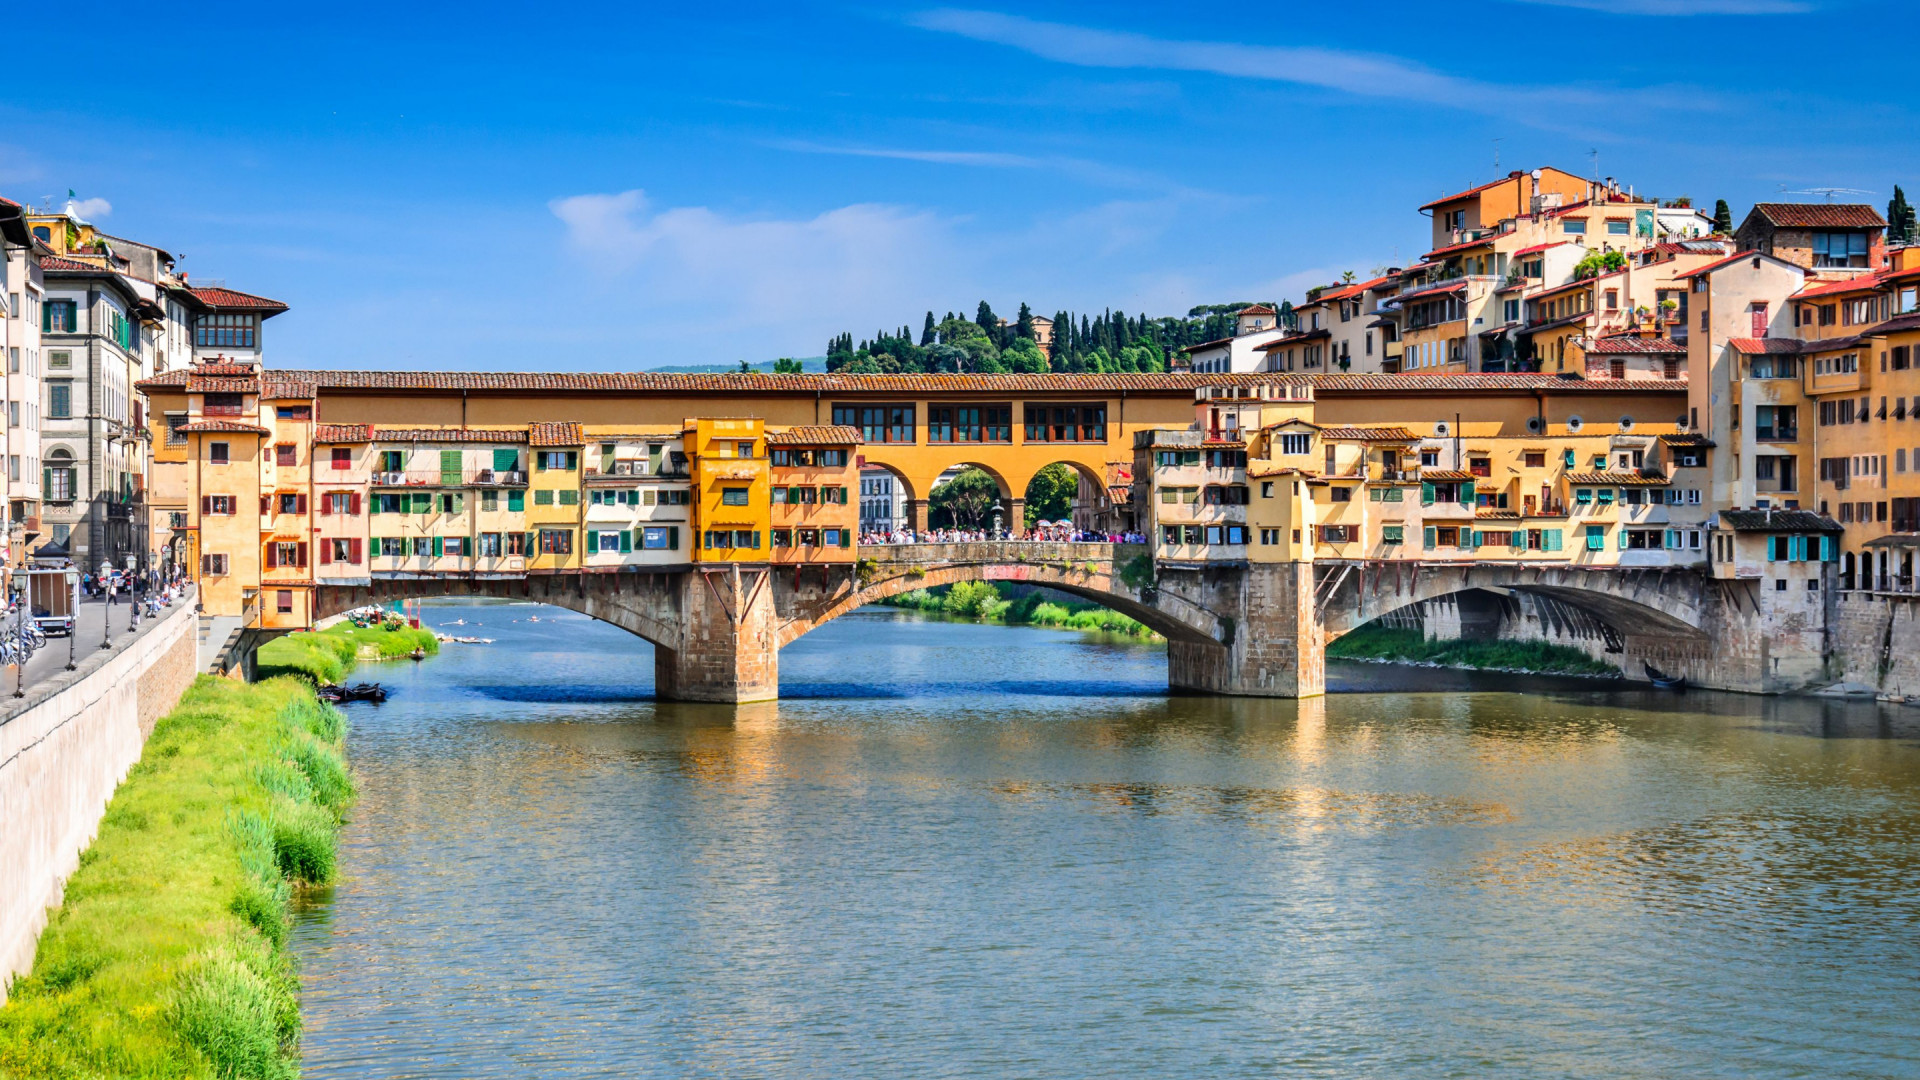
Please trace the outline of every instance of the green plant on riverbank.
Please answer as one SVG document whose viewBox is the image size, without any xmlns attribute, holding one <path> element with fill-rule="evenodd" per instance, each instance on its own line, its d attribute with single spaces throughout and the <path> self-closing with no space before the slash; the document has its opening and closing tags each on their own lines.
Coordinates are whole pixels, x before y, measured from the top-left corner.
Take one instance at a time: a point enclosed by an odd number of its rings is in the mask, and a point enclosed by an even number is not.
<svg viewBox="0 0 1920 1080">
<path fill-rule="evenodd" d="M 321 631 L 289 634 L 260 646 L 257 658 L 258 677 L 264 679 L 279 675 L 302 675 L 317 683 L 337 683 L 354 667 L 363 650 L 370 650 L 382 659 L 405 657 L 420 649 L 431 655 L 438 652 L 438 642 L 431 631 L 403 626 L 392 629 L 381 627 L 358 627 L 344 621 Z"/>
<path fill-rule="evenodd" d="M 909 591 L 882 602 L 891 606 L 979 621 L 1106 633 L 1145 638 L 1157 637 L 1154 632 L 1136 620 L 1095 604 L 1068 602 L 1047 598 L 1036 591 L 1010 600 L 991 582 L 961 582 L 943 589 Z"/>
<path fill-rule="evenodd" d="M 140 759 L 120 786 L 40 942 L 32 972 L 15 983 L 0 1016 L 0 1078 L 276 1078 L 297 1076 L 298 985 L 287 943 L 292 888 L 333 879 L 337 829 L 354 790 L 341 751 L 345 719 L 294 678 L 247 684 L 202 676 L 156 725 Z"/>
<path fill-rule="evenodd" d="M 1507 670 L 1559 674 L 1619 676 L 1618 668 L 1572 648 L 1534 641 L 1510 641 L 1428 640 L 1420 630 L 1367 625 L 1328 644 L 1325 654 L 1330 658 L 1361 659 L 1435 664 L 1448 667 Z"/>
</svg>

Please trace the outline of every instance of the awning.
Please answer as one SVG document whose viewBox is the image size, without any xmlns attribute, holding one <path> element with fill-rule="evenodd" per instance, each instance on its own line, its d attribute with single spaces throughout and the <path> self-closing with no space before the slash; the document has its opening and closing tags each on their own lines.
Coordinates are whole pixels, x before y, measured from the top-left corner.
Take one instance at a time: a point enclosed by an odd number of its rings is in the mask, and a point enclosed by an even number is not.
<svg viewBox="0 0 1920 1080">
<path fill-rule="evenodd" d="M 1862 546 L 1868 548 L 1920 548 L 1920 534 L 1906 533 L 1897 533 L 1882 536 L 1866 542 Z"/>
</svg>

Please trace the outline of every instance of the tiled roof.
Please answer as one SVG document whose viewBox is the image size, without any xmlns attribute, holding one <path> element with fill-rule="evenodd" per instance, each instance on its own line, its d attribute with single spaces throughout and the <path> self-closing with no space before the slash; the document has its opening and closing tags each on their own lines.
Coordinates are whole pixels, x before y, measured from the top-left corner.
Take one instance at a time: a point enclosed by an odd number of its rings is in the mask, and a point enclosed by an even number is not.
<svg viewBox="0 0 1920 1080">
<path fill-rule="evenodd" d="M 1480 184 L 1458 193 L 1434 200 L 1424 204 L 1417 209 L 1424 211 L 1451 202 L 1470 197 L 1503 183 L 1512 182 L 1517 178 L 1510 176 L 1502 177 Z"/>
<path fill-rule="evenodd" d="M 1666 445 L 1677 446 L 1713 448 L 1716 444 L 1706 436 L 1696 433 L 1674 433 L 1660 436 L 1660 441 Z"/>
<path fill-rule="evenodd" d="M 317 395 L 315 385 L 311 382 L 274 373 L 269 375 L 261 380 L 261 396 L 266 400 L 311 399 Z"/>
<path fill-rule="evenodd" d="M 1411 442 L 1418 441 L 1420 437 L 1404 427 L 1392 426 L 1367 427 L 1363 426 L 1336 426 L 1322 429 L 1321 434 L 1323 438 L 1384 442 Z"/>
<path fill-rule="evenodd" d="M 1292 466 L 1279 465 L 1269 462 L 1256 461 L 1250 462 L 1245 473 L 1251 478 L 1257 478 L 1282 475 L 1296 475 L 1311 478 L 1317 476 L 1313 472 Z"/>
<path fill-rule="evenodd" d="M 1440 481 L 1445 482 L 1468 481 L 1475 479 L 1472 472 L 1461 470 L 1422 469 L 1419 477 L 1423 481 Z"/>
<path fill-rule="evenodd" d="M 1747 250 L 1736 252 L 1720 259 L 1710 262 L 1685 273 L 1676 276 L 1675 280 L 1684 280 L 1704 275 L 1744 259 L 1765 259 L 1773 261 L 1801 273 L 1803 277 L 1808 273 L 1804 268 L 1758 251 Z"/>
<path fill-rule="evenodd" d="M 238 363 L 214 361 L 192 365 L 185 373 L 204 376 L 252 376 L 260 372 L 258 366 L 250 363 Z"/>
<path fill-rule="evenodd" d="M 802 425 L 777 433 L 769 434 L 766 439 L 768 445 L 854 445 L 864 442 L 862 431 L 857 427 L 842 425 Z"/>
<path fill-rule="evenodd" d="M 1686 355 L 1687 348 L 1665 337 L 1649 338 L 1628 334 L 1598 338 L 1590 343 L 1585 351 L 1589 354 L 1612 355 L 1662 355 L 1673 354 Z"/>
<path fill-rule="evenodd" d="M 1392 280 L 1392 276 L 1382 276 L 1366 281 L 1344 286 L 1336 290 L 1331 290 L 1320 295 L 1316 301 L 1321 303 L 1345 299 L 1361 294 L 1370 289 L 1376 288 Z"/>
<path fill-rule="evenodd" d="M 1272 307 L 1263 303 L 1257 303 L 1237 311 L 1235 315 L 1246 315 L 1277 314 L 1277 311 Z"/>
<path fill-rule="evenodd" d="M 1727 342 L 1731 347 L 1742 353 L 1756 355 L 1790 355 L 1799 353 L 1801 343 L 1794 339 L 1778 338 L 1732 338 Z"/>
<path fill-rule="evenodd" d="M 269 434 L 268 428 L 229 420 L 203 420 L 181 425 L 176 431 L 188 433 L 250 433 L 264 436 Z"/>
<path fill-rule="evenodd" d="M 1876 335 L 1909 331 L 1920 329 L 1920 312 L 1909 312 L 1892 318 L 1873 327 L 1863 333 L 1867 335 Z"/>
<path fill-rule="evenodd" d="M 1612 392 L 1676 393 L 1684 389 L 1684 382 L 1664 380 L 1591 380 L 1562 378 L 1555 374 L 1535 373 L 1376 374 L 1348 373 L 1311 376 L 1311 381 L 1318 391 L 1387 391 L 1432 390 L 1436 392 L 1485 391 Z"/>
<path fill-rule="evenodd" d="M 255 311 L 277 313 L 288 310 L 288 305 L 279 301 L 221 287 L 190 287 L 185 290 L 208 307 L 219 309 Z"/>
<path fill-rule="evenodd" d="M 1521 514 L 1517 511 L 1508 509 L 1490 508 L 1478 508 L 1475 515 L 1478 520 L 1520 520 Z"/>
<path fill-rule="evenodd" d="M 1800 342 L 1798 350 L 1801 354 L 1808 354 L 1846 348 L 1855 348 L 1863 343 L 1863 335 L 1849 335 L 1845 336 Z"/>
<path fill-rule="evenodd" d="M 103 273 L 110 272 L 101 266 L 69 259 L 57 256 L 45 255 L 40 258 L 42 270 L 55 271 Z"/>
<path fill-rule="evenodd" d="M 381 426 L 373 428 L 370 441 L 391 442 L 468 442 L 491 443 L 524 443 L 529 441 L 528 431 L 513 429 L 432 428 L 405 428 Z M 562 425 L 534 425 L 539 426 L 566 426 Z M 581 445 L 577 439 L 572 445 Z"/>
<path fill-rule="evenodd" d="M 1812 228 L 1865 228 L 1884 227 L 1887 223 L 1877 210 L 1866 204 L 1803 203 L 1756 203 L 1752 210 L 1777 227 Z"/>
<path fill-rule="evenodd" d="M 1234 338 L 1221 338 L 1184 347 L 1180 350 L 1185 353 L 1190 353 L 1229 344 Z"/>
<path fill-rule="evenodd" d="M 260 380 L 250 377 L 196 377 L 189 378 L 186 382 L 186 389 L 192 393 L 260 393 Z"/>
<path fill-rule="evenodd" d="M 529 426 L 528 439 L 532 446 L 579 446 L 585 444 L 581 425 L 576 422 L 537 422 Z"/>
<path fill-rule="evenodd" d="M 1736 531 L 1781 532 L 1844 532 L 1842 526 L 1831 518 L 1806 510 L 1755 510 L 1721 510 L 1718 515 L 1720 523 Z"/>
<path fill-rule="evenodd" d="M 1574 241 L 1554 241 L 1524 248 L 1513 252 L 1511 258 L 1517 258 L 1542 252 L 1554 247 L 1572 244 Z"/>
<path fill-rule="evenodd" d="M 1456 280 L 1412 288 L 1398 294 L 1394 299 L 1400 301 L 1427 296 L 1436 296 L 1459 291 L 1464 291 L 1469 284 L 1465 279 Z"/>
<path fill-rule="evenodd" d="M 371 425 L 361 424 L 319 424 L 315 426 L 313 441 L 317 444 L 334 444 L 365 443 L 371 441 L 372 431 Z"/>
<path fill-rule="evenodd" d="M 1813 282 L 1792 296 L 1791 300 L 1802 300 L 1857 291 L 1871 290 L 1879 287 L 1888 275 L 1882 271 L 1829 282 Z"/>
<path fill-rule="evenodd" d="M 1425 254 L 1422 259 L 1430 259 L 1489 245 L 1494 241 L 1499 234 L 1491 233 L 1480 238 L 1437 248 Z"/>
<path fill-rule="evenodd" d="M 1590 485 L 1664 486 L 1670 483 L 1670 479 L 1663 475 L 1650 474 L 1634 471 L 1605 471 L 1586 473 L 1568 473 L 1567 478 L 1570 483 Z"/>
</svg>

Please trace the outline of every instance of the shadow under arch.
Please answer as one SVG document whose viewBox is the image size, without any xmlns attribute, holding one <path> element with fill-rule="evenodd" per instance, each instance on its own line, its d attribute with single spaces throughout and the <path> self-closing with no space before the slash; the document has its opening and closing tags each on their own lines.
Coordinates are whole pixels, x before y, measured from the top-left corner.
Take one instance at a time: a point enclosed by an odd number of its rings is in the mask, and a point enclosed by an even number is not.
<svg viewBox="0 0 1920 1080">
<path fill-rule="evenodd" d="M 628 573 L 624 574 L 559 574 L 509 578 L 424 576 L 416 578 L 375 579 L 370 585 L 317 585 L 314 591 L 314 619 L 328 618 L 370 605 L 379 606 L 411 599 L 485 598 L 540 603 L 564 608 L 623 629 L 662 650 L 673 651 L 682 645 L 683 631 L 678 622 L 679 584 L 666 574 Z"/>
</svg>

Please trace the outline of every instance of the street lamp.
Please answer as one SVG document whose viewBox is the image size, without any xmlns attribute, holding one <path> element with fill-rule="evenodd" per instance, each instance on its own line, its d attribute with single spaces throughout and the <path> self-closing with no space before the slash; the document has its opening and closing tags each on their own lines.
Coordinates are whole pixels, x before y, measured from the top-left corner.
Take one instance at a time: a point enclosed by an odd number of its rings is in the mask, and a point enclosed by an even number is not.
<svg viewBox="0 0 1920 1080">
<path fill-rule="evenodd" d="M 77 643 L 77 633 L 79 606 L 79 572 L 77 568 L 71 567 L 64 572 L 69 596 L 70 611 L 72 618 L 67 635 L 69 639 L 69 662 L 66 666 L 66 671 L 73 671 L 77 668 L 75 654 Z"/>
</svg>

